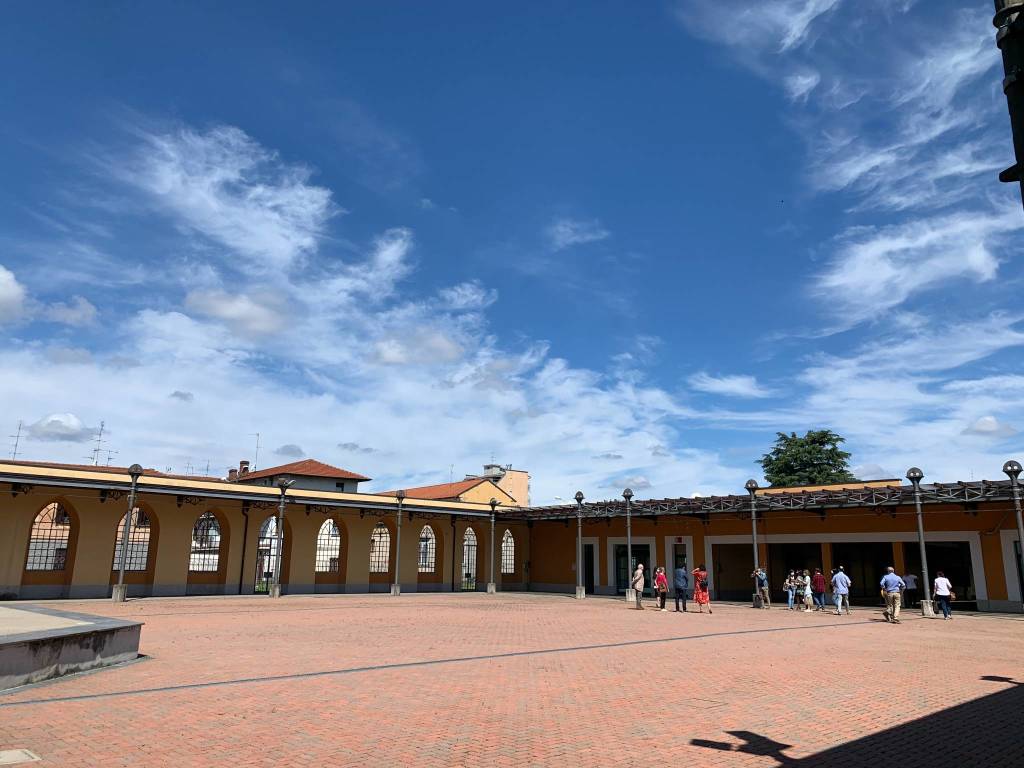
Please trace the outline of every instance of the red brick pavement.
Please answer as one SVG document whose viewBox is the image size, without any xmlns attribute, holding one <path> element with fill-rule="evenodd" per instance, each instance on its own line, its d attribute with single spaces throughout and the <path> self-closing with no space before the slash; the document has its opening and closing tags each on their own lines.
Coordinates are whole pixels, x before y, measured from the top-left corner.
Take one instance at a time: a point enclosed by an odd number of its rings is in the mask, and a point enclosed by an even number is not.
<svg viewBox="0 0 1024 768">
<path fill-rule="evenodd" d="M 42 755 L 44 766 L 391 766 L 664 765 L 735 766 L 899 764 L 900 768 L 949 765 L 1024 766 L 1017 716 L 1024 705 L 1024 650 L 1024 623 L 1008 618 L 963 615 L 951 622 L 907 616 L 902 626 L 885 625 L 878 610 L 856 610 L 851 617 L 718 605 L 713 615 L 629 611 L 622 602 L 595 598 L 579 602 L 556 595 L 448 595 L 207 598 L 46 603 L 53 608 L 143 620 L 142 661 L 0 695 L 0 749 L 22 747 Z"/>
</svg>

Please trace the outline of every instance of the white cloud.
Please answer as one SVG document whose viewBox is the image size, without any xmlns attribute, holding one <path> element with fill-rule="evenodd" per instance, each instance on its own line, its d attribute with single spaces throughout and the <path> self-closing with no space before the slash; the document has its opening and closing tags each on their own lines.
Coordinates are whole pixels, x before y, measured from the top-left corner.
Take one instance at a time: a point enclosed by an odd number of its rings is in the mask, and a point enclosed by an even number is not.
<svg viewBox="0 0 1024 768">
<path fill-rule="evenodd" d="M 91 325 L 95 323 L 98 313 L 96 307 L 82 296 L 74 296 L 69 303 L 58 302 L 48 305 L 44 311 L 44 316 L 50 321 L 78 327 Z"/>
<path fill-rule="evenodd" d="M 236 268 L 251 273 L 285 269 L 304 256 L 314 252 L 328 220 L 335 211 L 329 190 L 310 184 L 311 171 L 303 165 L 285 163 L 238 128 L 221 125 L 202 132 L 185 127 L 159 132 L 134 127 L 143 145 L 130 156 L 108 159 L 109 169 L 123 181 L 144 191 L 157 209 L 174 215 L 183 225 L 238 254 Z"/>
<path fill-rule="evenodd" d="M 18 281 L 12 272 L 0 265 L 0 324 L 10 324 L 20 321 L 25 314 L 26 290 Z"/>
<path fill-rule="evenodd" d="M 866 481 L 871 480 L 875 480 L 894 479 L 894 474 L 877 464 L 871 463 L 855 466 L 851 471 L 856 478 Z"/>
<path fill-rule="evenodd" d="M 705 38 L 733 46 L 775 53 L 783 53 L 799 47 L 808 41 L 811 29 L 816 20 L 836 8 L 841 0 L 763 0 L 751 6 L 737 6 L 724 13 L 719 5 L 698 0 L 681 0 L 676 9 L 677 17 L 693 32 Z"/>
<path fill-rule="evenodd" d="M 1019 433 L 1017 429 L 1005 423 L 1001 422 L 995 417 L 990 415 L 980 417 L 973 422 L 962 431 L 962 434 L 993 438 L 1005 438 Z"/>
<path fill-rule="evenodd" d="M 276 333 L 282 329 L 286 320 L 279 307 L 280 300 L 268 292 L 253 297 L 243 294 L 233 294 L 222 291 L 203 291 L 191 291 L 186 297 L 185 307 L 194 313 L 221 321 L 233 331 L 243 336 L 254 337 Z"/>
<path fill-rule="evenodd" d="M 561 250 L 571 246 L 601 241 L 610 237 L 610 232 L 602 226 L 597 219 L 587 221 L 567 218 L 560 218 L 551 223 L 545 231 L 546 235 L 551 246 L 555 250 Z"/>
<path fill-rule="evenodd" d="M 440 302 L 447 308 L 453 310 L 481 310 L 493 304 L 498 298 L 497 290 L 486 288 L 476 281 L 462 283 L 440 290 L 439 295 Z"/>
<path fill-rule="evenodd" d="M 791 101 L 805 101 L 813 90 L 817 87 L 821 80 L 821 74 L 815 71 L 805 71 L 786 76 L 784 80 L 784 86 L 788 96 Z"/>
<path fill-rule="evenodd" d="M 745 375 L 737 375 L 713 376 L 705 372 L 700 372 L 689 377 L 688 382 L 693 389 L 708 393 L 747 398 L 764 398 L 772 395 L 771 391 L 761 386 L 753 376 Z"/>
<path fill-rule="evenodd" d="M 97 428 L 85 426 L 79 418 L 72 413 L 53 413 L 26 427 L 27 434 L 31 439 L 49 442 L 61 442 L 80 443 L 90 441 L 97 432 Z"/>
</svg>

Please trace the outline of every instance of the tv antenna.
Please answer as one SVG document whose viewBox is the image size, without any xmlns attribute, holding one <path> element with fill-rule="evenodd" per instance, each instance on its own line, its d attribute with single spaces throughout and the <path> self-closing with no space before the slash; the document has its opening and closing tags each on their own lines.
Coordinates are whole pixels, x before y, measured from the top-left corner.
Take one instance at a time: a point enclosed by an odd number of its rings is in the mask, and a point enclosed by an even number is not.
<svg viewBox="0 0 1024 768">
<path fill-rule="evenodd" d="M 11 459 L 16 461 L 19 451 L 20 437 L 23 425 L 23 421 L 19 419 L 15 436 L 8 436 L 14 440 L 12 448 Z"/>
<path fill-rule="evenodd" d="M 251 468 L 252 470 L 256 470 L 258 463 L 258 459 L 260 446 L 261 432 L 257 432 L 255 433 L 249 433 L 249 436 L 256 436 L 256 442 L 254 459 Z"/>
<path fill-rule="evenodd" d="M 105 452 L 107 453 L 106 462 L 106 466 L 111 466 L 111 461 L 113 456 L 119 454 L 119 451 L 115 450 L 109 450 L 109 449 Z"/>
<path fill-rule="evenodd" d="M 99 430 L 95 438 L 95 446 L 92 452 L 92 462 L 94 466 L 99 466 L 99 458 L 102 450 L 103 436 L 105 428 L 105 422 L 101 420 Z"/>
</svg>

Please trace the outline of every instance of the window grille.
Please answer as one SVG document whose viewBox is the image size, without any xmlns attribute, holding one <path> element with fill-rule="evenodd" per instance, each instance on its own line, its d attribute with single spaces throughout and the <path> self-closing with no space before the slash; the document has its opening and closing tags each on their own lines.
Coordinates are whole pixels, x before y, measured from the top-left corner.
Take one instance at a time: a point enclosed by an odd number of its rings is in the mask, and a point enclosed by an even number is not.
<svg viewBox="0 0 1024 768">
<path fill-rule="evenodd" d="M 68 549 L 72 530 L 70 514 L 58 503 L 51 503 L 42 509 L 34 520 L 30 535 L 25 565 L 25 571 L 65 571 Z"/>
<path fill-rule="evenodd" d="M 477 553 L 477 539 L 475 533 L 472 528 L 467 528 L 464 534 L 463 545 L 463 575 L 461 589 L 471 591 L 476 589 Z"/>
<path fill-rule="evenodd" d="M 206 511 L 196 521 L 193 528 L 189 567 L 189 572 L 214 572 L 218 571 L 221 539 L 221 534 L 218 520 L 212 512 Z"/>
<path fill-rule="evenodd" d="M 501 574 L 513 574 L 515 571 L 515 546 L 514 539 L 510 531 L 506 529 L 503 535 L 501 545 Z"/>
<path fill-rule="evenodd" d="M 145 511 L 136 507 L 131 513 L 131 528 L 126 548 L 125 571 L 146 571 L 149 563 L 151 528 L 151 522 Z M 126 513 L 119 522 L 117 528 L 112 570 L 116 571 L 120 570 L 121 557 Z"/>
<path fill-rule="evenodd" d="M 340 565 L 341 533 L 334 519 L 327 519 L 321 526 L 317 537 L 316 558 L 315 569 L 317 573 L 338 573 Z"/>
<path fill-rule="evenodd" d="M 418 571 L 421 573 L 432 573 L 435 571 L 436 551 L 436 535 L 430 525 L 425 525 L 421 531 L 419 539 L 419 546 Z"/>
<path fill-rule="evenodd" d="M 261 525 L 258 539 L 254 593 L 268 593 L 277 565 L 278 535 L 278 528 L 276 516 L 270 515 Z"/>
<path fill-rule="evenodd" d="M 390 533 L 386 526 L 378 521 L 371 535 L 370 569 L 370 573 L 388 573 L 389 569 L 390 543 Z"/>
</svg>

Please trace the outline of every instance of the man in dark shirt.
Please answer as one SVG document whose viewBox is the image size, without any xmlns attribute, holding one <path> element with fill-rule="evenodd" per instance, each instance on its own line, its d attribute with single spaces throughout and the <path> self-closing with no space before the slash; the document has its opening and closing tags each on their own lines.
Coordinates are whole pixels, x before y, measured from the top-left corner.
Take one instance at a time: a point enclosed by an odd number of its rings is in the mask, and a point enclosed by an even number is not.
<svg viewBox="0 0 1024 768">
<path fill-rule="evenodd" d="M 689 575 L 685 567 L 677 567 L 674 571 L 673 583 L 675 596 L 675 610 L 678 612 L 686 612 L 687 609 L 686 604 L 687 596 L 686 592 L 689 585 Z"/>
</svg>

